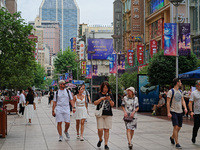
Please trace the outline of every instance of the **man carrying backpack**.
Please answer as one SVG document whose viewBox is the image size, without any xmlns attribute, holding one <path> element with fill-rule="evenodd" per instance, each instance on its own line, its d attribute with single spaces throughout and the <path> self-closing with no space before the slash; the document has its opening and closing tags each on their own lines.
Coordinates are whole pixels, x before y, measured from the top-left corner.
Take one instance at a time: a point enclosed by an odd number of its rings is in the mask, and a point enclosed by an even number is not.
<svg viewBox="0 0 200 150">
<path fill-rule="evenodd" d="M 62 131 L 62 122 L 65 122 L 65 130 L 64 132 L 67 138 L 69 139 L 70 137 L 68 131 L 70 124 L 70 111 L 69 102 L 71 103 L 73 110 L 74 113 L 76 110 L 75 106 L 74 108 L 73 98 L 71 92 L 69 90 L 65 89 L 65 81 L 63 80 L 61 80 L 57 83 L 59 83 L 59 89 L 58 91 L 54 93 L 54 97 L 52 110 L 52 114 L 55 118 L 56 116 L 57 128 L 59 135 L 59 141 L 61 142 L 63 140 Z"/>
<path fill-rule="evenodd" d="M 180 149 L 182 148 L 179 143 L 178 140 L 178 134 L 182 126 L 183 114 L 182 105 L 184 108 L 185 115 L 187 112 L 187 108 L 182 94 L 180 89 L 179 91 L 179 89 L 182 85 L 181 80 L 177 78 L 173 79 L 174 88 L 170 89 L 167 95 L 167 109 L 168 117 L 171 118 L 173 127 L 173 133 L 171 137 L 170 138 L 171 144 L 175 145 L 176 143 L 176 148 Z"/>
</svg>

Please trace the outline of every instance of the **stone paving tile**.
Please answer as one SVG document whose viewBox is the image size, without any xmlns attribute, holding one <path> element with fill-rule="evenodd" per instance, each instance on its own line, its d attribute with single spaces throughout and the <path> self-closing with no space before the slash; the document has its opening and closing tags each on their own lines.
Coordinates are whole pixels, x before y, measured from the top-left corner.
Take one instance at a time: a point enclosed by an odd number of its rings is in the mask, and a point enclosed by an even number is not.
<svg viewBox="0 0 200 150">
<path fill-rule="evenodd" d="M 69 130 L 70 136 L 71 138 L 62 142 L 58 142 L 58 135 L 56 125 L 55 118 L 51 116 L 51 107 L 47 105 L 47 97 L 42 97 L 42 104 L 37 104 L 37 109 L 33 120 L 31 125 L 27 125 L 26 121 L 14 114 L 8 115 L 8 136 L 4 139 L 0 137 L 0 150 L 66 150 L 104 150 L 104 142 L 103 140 L 102 145 L 99 149 L 96 145 L 98 141 L 97 131 L 96 126 L 96 119 L 94 116 L 94 112 L 95 106 L 90 104 L 89 109 L 90 118 L 88 118 L 85 124 L 84 141 L 79 141 L 76 137 L 76 124 L 75 120 L 73 116 L 71 118 L 71 124 Z M 138 127 L 134 134 L 133 141 L 133 150 L 175 150 L 175 146 L 171 145 L 169 139 L 173 129 L 170 120 L 164 119 L 159 119 L 155 117 L 144 115 L 138 114 Z M 128 143 L 126 137 L 126 129 L 123 120 L 123 113 L 121 110 L 113 109 L 113 127 L 110 131 L 110 136 L 108 145 L 110 148 L 110 150 L 128 150 Z M 200 150 L 200 138 L 197 138 L 197 144 L 192 144 L 191 140 L 192 126 L 190 125 L 184 124 L 179 135 L 179 140 L 182 147 L 186 150 Z M 63 125 L 63 131 L 64 129 L 64 123 Z"/>
</svg>

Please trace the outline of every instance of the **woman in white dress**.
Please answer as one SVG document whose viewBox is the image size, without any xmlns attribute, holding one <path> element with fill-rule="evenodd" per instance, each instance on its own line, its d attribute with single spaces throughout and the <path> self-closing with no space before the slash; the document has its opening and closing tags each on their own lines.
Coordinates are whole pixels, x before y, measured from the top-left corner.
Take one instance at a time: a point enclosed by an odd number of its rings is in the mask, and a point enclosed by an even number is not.
<svg viewBox="0 0 200 150">
<path fill-rule="evenodd" d="M 76 93 L 78 94 L 75 94 L 74 99 L 74 103 L 76 103 L 76 110 L 75 114 L 76 124 L 77 136 L 78 140 L 80 137 L 80 141 L 84 141 L 83 137 L 84 127 L 84 123 L 86 118 L 88 118 L 88 111 L 86 103 L 86 98 L 84 94 L 83 95 L 84 90 L 83 88 L 79 86 L 76 90 L 77 90 Z M 79 125 L 81 122 L 81 133 L 79 136 Z"/>
</svg>

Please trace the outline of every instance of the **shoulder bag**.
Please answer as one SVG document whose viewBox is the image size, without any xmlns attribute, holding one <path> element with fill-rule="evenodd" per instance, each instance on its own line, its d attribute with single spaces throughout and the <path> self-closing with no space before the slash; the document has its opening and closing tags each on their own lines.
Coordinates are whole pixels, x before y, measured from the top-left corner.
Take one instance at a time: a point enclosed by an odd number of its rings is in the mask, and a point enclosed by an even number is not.
<svg viewBox="0 0 200 150">
<path fill-rule="evenodd" d="M 101 117 L 102 115 L 103 110 L 105 102 L 105 99 L 102 106 L 99 110 L 95 110 L 95 116 L 97 117 Z"/>
</svg>

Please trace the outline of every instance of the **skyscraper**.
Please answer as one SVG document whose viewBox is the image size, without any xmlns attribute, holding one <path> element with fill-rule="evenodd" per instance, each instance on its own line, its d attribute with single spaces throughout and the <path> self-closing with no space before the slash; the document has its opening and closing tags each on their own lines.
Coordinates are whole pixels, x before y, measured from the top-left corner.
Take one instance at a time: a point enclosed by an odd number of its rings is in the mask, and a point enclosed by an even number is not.
<svg viewBox="0 0 200 150">
<path fill-rule="evenodd" d="M 78 26 L 80 21 L 80 11 L 78 6 L 76 2 L 76 0 L 43 0 L 40 7 L 40 17 L 42 21 L 57 21 L 59 22 L 60 30 L 60 47 L 63 51 L 67 49 L 70 44 L 70 39 L 73 37 L 77 37 L 78 30 Z"/>
</svg>

